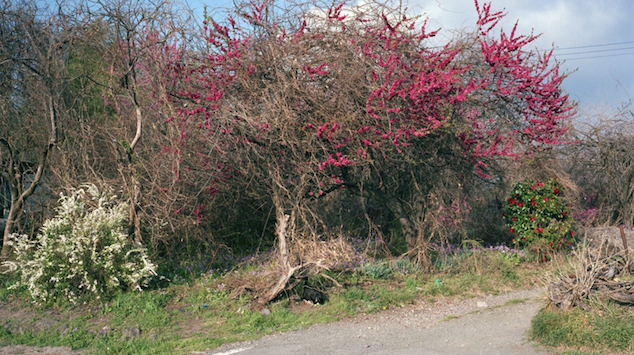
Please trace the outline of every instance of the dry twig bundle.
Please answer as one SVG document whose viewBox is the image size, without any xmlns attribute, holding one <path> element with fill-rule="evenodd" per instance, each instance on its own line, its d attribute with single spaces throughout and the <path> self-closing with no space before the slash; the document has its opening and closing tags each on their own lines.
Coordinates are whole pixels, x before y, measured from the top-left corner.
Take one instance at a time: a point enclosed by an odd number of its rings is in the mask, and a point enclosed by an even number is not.
<svg viewBox="0 0 634 355">
<path fill-rule="evenodd" d="M 576 259 L 570 261 L 575 273 L 562 274 L 548 280 L 547 294 L 549 300 L 556 309 L 567 310 L 573 307 L 580 307 L 586 309 L 588 299 L 595 297 L 602 299 L 610 299 L 625 304 L 634 304 L 634 279 L 631 273 L 631 265 L 623 248 L 614 247 L 606 241 L 580 249 L 575 253 Z"/>
</svg>

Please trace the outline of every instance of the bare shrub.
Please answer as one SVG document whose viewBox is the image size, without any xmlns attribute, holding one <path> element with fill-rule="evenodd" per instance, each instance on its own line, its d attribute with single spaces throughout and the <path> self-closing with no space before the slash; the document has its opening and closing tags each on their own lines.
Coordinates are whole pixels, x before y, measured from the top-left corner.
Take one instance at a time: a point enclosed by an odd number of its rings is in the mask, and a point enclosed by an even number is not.
<svg viewBox="0 0 634 355">
<path fill-rule="evenodd" d="M 571 147 L 566 160 L 566 169 L 579 187 L 580 193 L 580 204 L 579 209 L 576 213 L 578 220 L 586 221 L 588 225 L 613 225 L 624 224 L 630 226 L 634 225 L 634 114 L 632 110 L 632 102 L 628 102 L 616 111 L 608 111 L 598 108 L 596 113 L 591 112 L 581 116 L 585 120 L 579 122 L 573 132 L 578 143 Z"/>
</svg>

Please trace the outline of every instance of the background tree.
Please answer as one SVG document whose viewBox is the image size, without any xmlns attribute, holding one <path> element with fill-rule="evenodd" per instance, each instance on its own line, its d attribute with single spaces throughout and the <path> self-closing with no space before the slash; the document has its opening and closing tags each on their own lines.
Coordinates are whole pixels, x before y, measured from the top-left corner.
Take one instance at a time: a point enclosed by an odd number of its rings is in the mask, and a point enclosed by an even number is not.
<svg viewBox="0 0 634 355">
<path fill-rule="evenodd" d="M 589 225 L 605 224 L 610 225 L 624 224 L 628 226 L 634 226 L 634 134 L 632 121 L 634 117 L 631 107 L 631 101 L 616 109 L 608 110 L 601 108 L 580 115 L 574 134 L 577 143 L 564 152 L 566 165 L 566 169 L 579 187 L 580 198 L 575 215 L 577 219 Z"/>
<path fill-rule="evenodd" d="M 10 194 L 10 207 L 4 233 L 1 258 L 6 259 L 9 255 L 8 238 L 15 228 L 22 214 L 27 200 L 41 183 L 54 146 L 58 143 L 59 131 L 68 117 L 63 96 L 68 80 L 66 62 L 68 51 L 81 28 L 76 19 L 64 12 L 61 4 L 53 16 L 50 9 L 37 2 L 24 2 L 2 1 L 0 12 L 0 88 L 3 97 L 0 101 L 0 114 L 2 118 L 0 125 L 0 160 L 2 177 L 8 183 Z"/>
<path fill-rule="evenodd" d="M 137 244 L 142 241 L 156 253 L 169 252 L 182 249 L 177 246 L 183 234 L 204 236 L 202 229 L 192 224 L 191 217 L 173 213 L 178 207 L 195 199 L 189 187 L 179 183 L 174 173 L 176 163 L 170 151 L 180 132 L 163 124 L 174 109 L 169 99 L 175 78 L 166 77 L 167 56 L 180 55 L 177 50 L 170 52 L 174 42 L 188 43 L 188 10 L 165 2 L 130 1 L 100 1 L 75 4 L 75 10 L 85 16 L 88 31 L 72 46 L 68 64 L 72 80 L 67 96 L 72 97 L 74 120 L 65 138 L 67 143 L 60 147 L 62 152 L 53 169 L 56 180 L 64 188 L 71 188 L 89 181 L 99 185 L 103 184 L 120 187 L 119 195 L 130 199 L 130 232 Z"/>
<path fill-rule="evenodd" d="M 374 204 L 381 213 L 365 215 L 374 226 L 395 220 L 407 243 L 407 253 L 429 267 L 428 251 L 434 238 L 430 230 L 430 197 L 445 201 L 435 189 L 447 185 L 447 176 L 458 187 L 477 176 L 487 178 L 488 161 L 500 156 L 516 158 L 546 146 L 562 143 L 573 108 L 559 87 L 563 79 L 556 63 L 551 66 L 550 53 L 542 55 L 527 49 L 535 37 L 501 33 L 498 37 L 492 36 L 496 23 L 505 15 L 491 11 L 490 5 L 477 6 L 479 28 L 468 43 L 451 43 L 441 48 L 429 46 L 429 38 L 435 35 L 406 16 L 348 9 L 339 4 L 321 11 L 309 11 L 297 22 L 278 22 L 269 15 L 270 2 L 245 7 L 222 23 L 208 18 L 203 35 L 210 47 L 186 63 L 175 63 L 174 71 L 188 76 L 178 87 L 184 106 L 173 119 L 182 130 L 184 156 L 187 148 L 210 153 L 187 161 L 193 169 L 211 171 L 209 188 L 214 194 L 240 191 L 272 205 L 276 217 L 278 249 L 284 275 L 277 287 L 308 262 L 287 257 L 295 245 L 334 232 L 337 220 L 327 213 L 352 194 L 360 197 L 359 206 Z"/>
</svg>

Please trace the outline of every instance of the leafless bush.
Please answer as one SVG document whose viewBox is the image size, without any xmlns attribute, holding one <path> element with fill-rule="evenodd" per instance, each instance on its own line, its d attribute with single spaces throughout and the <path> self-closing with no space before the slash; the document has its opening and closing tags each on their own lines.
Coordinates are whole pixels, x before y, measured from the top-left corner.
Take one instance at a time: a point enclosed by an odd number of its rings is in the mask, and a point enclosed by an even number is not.
<svg viewBox="0 0 634 355">
<path fill-rule="evenodd" d="M 566 167 L 571 177 L 579 187 L 581 196 L 580 201 L 580 208 L 577 212 L 577 218 L 591 225 L 599 225 L 603 224 L 612 225 L 624 224 L 630 226 L 634 224 L 634 115 L 631 101 L 614 112 L 597 109 L 597 113 L 588 113 L 581 117 L 586 121 L 578 123 L 574 132 L 578 144 L 571 146 L 565 161 Z"/>
</svg>

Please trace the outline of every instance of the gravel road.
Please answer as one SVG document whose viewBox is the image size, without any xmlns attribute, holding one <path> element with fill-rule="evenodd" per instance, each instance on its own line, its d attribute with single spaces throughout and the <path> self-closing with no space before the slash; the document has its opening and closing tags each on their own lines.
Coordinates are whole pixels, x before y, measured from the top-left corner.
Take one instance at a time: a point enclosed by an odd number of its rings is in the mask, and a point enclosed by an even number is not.
<svg viewBox="0 0 634 355">
<path fill-rule="evenodd" d="M 431 355 L 460 354 L 484 354 L 488 355 L 501 354 L 530 355 L 549 354 L 545 351 L 527 343 L 526 334 L 530 327 L 531 320 L 543 304 L 540 294 L 542 290 L 522 290 L 499 296 L 490 296 L 466 300 L 445 300 L 369 315 L 364 315 L 334 323 L 317 325 L 305 330 L 271 335 L 257 340 L 227 345 L 215 350 L 195 353 L 207 355 L 227 355 L 231 354 L 250 355 L 282 355 L 301 354 L 305 355 L 342 354 L 350 355 L 367 354 L 427 354 Z"/>
</svg>

